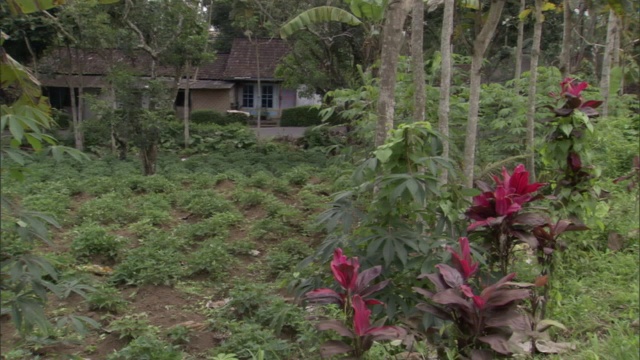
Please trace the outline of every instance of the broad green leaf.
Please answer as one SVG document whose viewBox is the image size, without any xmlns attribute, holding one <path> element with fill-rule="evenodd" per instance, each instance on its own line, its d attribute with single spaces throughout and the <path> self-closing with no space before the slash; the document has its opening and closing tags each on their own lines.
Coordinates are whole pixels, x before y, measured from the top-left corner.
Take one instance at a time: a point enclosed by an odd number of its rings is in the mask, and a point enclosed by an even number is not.
<svg viewBox="0 0 640 360">
<path fill-rule="evenodd" d="M 39 11 L 46 10 L 62 5 L 67 1 L 64 0 L 7 0 L 9 7 L 11 11 L 14 15 L 21 14 L 27 14 Z"/>
<path fill-rule="evenodd" d="M 310 25 L 333 21 L 340 22 L 354 26 L 362 24 L 358 18 L 346 11 L 336 7 L 326 6 L 321 6 L 305 11 L 294 18 L 281 27 L 280 32 L 281 37 L 284 39 L 296 32 Z"/>
<path fill-rule="evenodd" d="M 548 1 L 543 3 L 542 8 L 541 10 L 544 11 L 554 10 L 556 9 L 556 5 Z"/>
<path fill-rule="evenodd" d="M 525 9 L 525 10 L 521 12 L 518 16 L 521 22 L 522 21 L 523 21 L 531 14 L 532 10 L 530 9 Z"/>
<path fill-rule="evenodd" d="M 570 136 L 571 133 L 573 129 L 573 125 L 571 124 L 561 124 L 559 127 L 564 134 L 568 136 Z"/>
<path fill-rule="evenodd" d="M 373 153 L 375 154 L 377 159 L 381 161 L 382 163 L 386 163 L 389 159 L 393 153 L 392 149 L 388 148 L 381 148 L 377 150 Z"/>
</svg>

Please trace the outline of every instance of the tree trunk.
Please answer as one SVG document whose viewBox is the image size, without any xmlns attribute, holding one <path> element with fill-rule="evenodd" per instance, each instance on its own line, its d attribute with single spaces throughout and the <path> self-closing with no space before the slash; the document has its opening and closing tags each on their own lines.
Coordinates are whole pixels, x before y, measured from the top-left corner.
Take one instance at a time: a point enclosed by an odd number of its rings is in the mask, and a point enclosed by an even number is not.
<svg viewBox="0 0 640 360">
<path fill-rule="evenodd" d="M 256 53 L 256 60 L 257 82 L 257 99 L 255 104 L 257 107 L 257 128 L 261 128 L 262 104 L 262 91 L 261 87 L 260 68 L 259 45 L 259 40 L 260 39 L 256 38 L 256 43 L 255 47 Z"/>
<path fill-rule="evenodd" d="M 452 41 L 455 0 L 444 0 L 444 10 L 441 37 L 441 53 L 442 59 L 441 68 L 440 89 L 438 115 L 438 127 L 442 136 L 443 150 L 442 157 L 448 160 L 449 156 L 449 121 L 450 93 L 452 66 Z M 448 181 L 448 171 L 444 168 L 440 177 L 440 182 L 445 185 Z"/>
<path fill-rule="evenodd" d="M 537 79 L 537 70 L 540 52 L 540 45 L 541 41 L 543 17 L 542 12 L 542 0 L 535 0 L 535 19 L 532 48 L 531 53 L 531 63 L 528 106 L 526 132 L 526 148 L 527 156 L 526 160 L 527 168 L 530 174 L 529 178 L 530 182 L 535 182 L 536 175 L 535 170 L 535 125 L 536 103 Z"/>
<path fill-rule="evenodd" d="M 414 85 L 414 105 L 413 120 L 417 122 L 425 120 L 425 83 L 424 60 L 423 44 L 424 32 L 424 4 L 423 0 L 414 0 L 412 15 L 411 46 L 412 69 Z"/>
<path fill-rule="evenodd" d="M 190 62 L 187 62 L 186 67 L 186 81 L 184 95 L 183 116 L 184 130 L 184 134 L 185 150 L 189 145 L 190 135 L 189 131 L 190 119 L 190 78 L 191 66 Z"/>
<path fill-rule="evenodd" d="M 493 36 L 500 19 L 505 0 L 492 0 L 487 19 L 480 32 L 474 41 L 474 45 L 470 76 L 470 86 L 469 113 L 465 139 L 465 143 L 463 165 L 463 171 L 465 186 L 470 188 L 473 186 L 476 142 L 478 121 L 479 105 L 481 85 L 481 72 L 484 55 Z"/>
<path fill-rule="evenodd" d="M 115 154 L 117 150 L 117 145 L 115 132 L 114 121 L 113 119 L 110 119 L 111 124 L 110 125 L 110 130 L 111 146 L 112 154 Z M 110 97 L 112 108 L 114 112 L 113 116 L 115 116 L 115 112 L 117 109 L 117 101 L 116 97 L 115 88 L 113 84 L 110 84 L 110 90 L 109 88 L 110 93 Z"/>
<path fill-rule="evenodd" d="M 608 108 L 610 97 L 610 72 L 614 54 L 615 42 L 615 37 L 617 33 L 617 17 L 612 9 L 610 10 L 607 28 L 606 45 L 602 65 L 601 79 L 600 83 L 601 93 L 603 98 L 602 115 L 605 118 L 608 114 Z"/>
<path fill-rule="evenodd" d="M 143 171 L 145 176 L 155 175 L 156 169 L 156 164 L 158 152 L 158 147 L 156 143 L 152 143 L 140 149 L 140 155 L 143 166 Z"/>
<path fill-rule="evenodd" d="M 514 79 L 518 79 L 521 77 L 522 69 L 523 44 L 524 38 L 524 21 L 521 19 L 519 19 L 518 26 L 517 44 L 516 48 L 515 61 L 516 61 L 515 66 L 515 70 Z M 526 4 L 526 0 L 520 0 L 520 5 L 519 14 L 525 10 Z"/>
<path fill-rule="evenodd" d="M 567 78 L 571 72 L 571 45 L 572 47 L 571 31 L 573 27 L 571 16 L 572 10 L 570 0 L 563 0 L 563 35 L 561 48 L 561 52 L 559 57 L 560 63 L 559 67 L 563 78 Z"/>
<path fill-rule="evenodd" d="M 388 133 L 393 127 L 394 116 L 396 73 L 399 53 L 402 45 L 403 29 L 404 23 L 413 2 L 412 0 L 397 0 L 390 2 L 386 11 L 385 20 L 382 33 L 380 77 L 380 91 L 377 106 L 377 111 L 378 117 L 376 130 L 375 147 L 384 144 Z"/>
<path fill-rule="evenodd" d="M 80 150 L 84 150 L 84 133 L 82 127 L 82 123 L 84 119 L 84 81 L 83 77 L 84 71 L 84 62 L 80 58 L 79 50 L 80 49 L 76 48 L 76 59 L 79 59 L 78 70 L 79 81 L 78 92 L 78 108 L 77 121 L 79 125 L 78 133 L 80 145 L 76 144 L 76 147 Z"/>
<path fill-rule="evenodd" d="M 73 84 L 73 59 L 70 45 L 67 45 L 67 53 L 69 61 L 68 80 L 69 92 L 70 96 L 72 121 L 73 125 L 74 137 L 75 148 L 82 151 L 83 143 L 80 128 L 76 98 L 75 93 L 75 88 Z"/>
</svg>

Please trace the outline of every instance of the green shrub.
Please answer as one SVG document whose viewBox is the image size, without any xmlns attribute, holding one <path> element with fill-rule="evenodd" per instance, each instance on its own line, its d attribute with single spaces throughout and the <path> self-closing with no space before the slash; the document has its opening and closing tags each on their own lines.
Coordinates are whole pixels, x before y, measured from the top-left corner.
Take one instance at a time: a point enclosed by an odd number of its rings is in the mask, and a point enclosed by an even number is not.
<svg viewBox="0 0 640 360">
<path fill-rule="evenodd" d="M 315 127 L 306 129 L 306 130 L 301 141 L 305 148 L 322 147 L 334 145 L 342 143 L 337 134 L 333 133 L 331 129 L 325 126 L 321 127 Z"/>
<path fill-rule="evenodd" d="M 254 187 L 264 189 L 270 188 L 272 184 L 275 180 L 273 175 L 269 172 L 265 171 L 258 171 L 253 173 L 250 178 L 245 181 L 245 185 Z"/>
<path fill-rule="evenodd" d="M 280 125 L 284 127 L 302 127 L 313 126 L 321 124 L 322 119 L 319 115 L 319 110 L 312 106 L 300 106 L 298 107 L 290 108 L 282 110 L 282 114 L 280 122 Z"/>
<path fill-rule="evenodd" d="M 249 190 L 238 187 L 232 195 L 233 200 L 237 202 L 243 209 L 247 209 L 263 204 L 267 199 L 270 194 L 257 190 Z"/>
<path fill-rule="evenodd" d="M 112 281 L 119 283 L 138 285 L 146 284 L 161 285 L 173 285 L 184 273 L 184 269 L 182 265 L 183 254 L 171 247 L 161 246 L 163 244 L 157 244 L 156 246 L 144 244 L 143 246 L 128 251 L 124 260 L 116 267 L 112 276 Z"/>
<path fill-rule="evenodd" d="M 189 271 L 193 274 L 204 272 L 209 274 L 212 279 L 221 279 L 226 274 L 229 267 L 234 261 L 234 260 L 229 254 L 223 241 L 216 239 L 212 239 L 205 242 L 195 251 L 188 257 Z"/>
<path fill-rule="evenodd" d="M 175 193 L 174 199 L 177 206 L 198 216 L 206 217 L 225 212 L 231 212 L 235 210 L 234 205 L 229 201 L 225 199 L 211 190 L 184 190 Z"/>
<path fill-rule="evenodd" d="M 314 106 L 309 105 L 305 106 L 301 106 L 282 110 L 282 114 L 280 122 L 280 126 L 287 127 L 305 127 L 314 126 L 322 124 L 322 116 L 319 115 L 320 110 Z M 331 124 L 339 124 L 341 120 L 336 113 L 325 122 Z"/>
<path fill-rule="evenodd" d="M 288 180 L 291 185 L 296 185 L 300 186 L 306 184 L 311 176 L 310 171 L 312 170 L 307 167 L 299 166 L 294 168 L 288 172 L 284 174 L 284 178 Z"/>
<path fill-rule="evenodd" d="M 236 322 L 231 322 L 227 324 L 229 332 L 233 334 L 221 344 L 214 349 L 214 355 L 224 353 L 235 353 L 239 359 L 252 359 L 254 355 L 262 351 L 267 354 L 270 354 L 268 358 L 279 359 L 290 359 L 292 354 L 291 344 L 277 337 L 273 331 L 264 328 L 257 324 L 245 322 L 240 323 Z"/>
<path fill-rule="evenodd" d="M 308 256 L 312 254 L 313 250 L 306 244 L 296 239 L 289 239 L 280 243 L 272 250 L 271 250 L 267 256 L 267 262 L 271 275 L 276 276 L 285 271 L 289 271 L 294 266 Z"/>
<path fill-rule="evenodd" d="M 76 228 L 73 232 L 74 236 L 71 246 L 71 249 L 75 257 L 82 260 L 86 260 L 90 257 L 96 255 L 102 255 L 113 261 L 118 255 L 119 251 L 124 244 L 124 239 L 120 237 L 111 234 L 101 225 L 94 223 L 89 223 Z"/>
<path fill-rule="evenodd" d="M 135 339 L 122 349 L 111 354 L 107 358 L 107 360 L 180 360 L 184 359 L 184 355 L 177 346 L 169 344 L 159 339 L 154 335 L 144 335 Z"/>
<path fill-rule="evenodd" d="M 120 339 L 126 339 L 131 340 L 146 335 L 154 335 L 158 332 L 158 328 L 150 324 L 148 320 L 148 313 L 143 312 L 130 315 L 126 315 L 120 318 L 113 320 L 109 325 L 108 330 L 117 333 Z"/>
<path fill-rule="evenodd" d="M 84 221 L 94 222 L 104 224 L 116 223 L 123 224 L 133 223 L 139 219 L 139 214 L 136 209 L 131 209 L 129 199 L 115 193 L 108 193 L 98 198 L 87 201 L 80 206 L 78 213 L 78 217 Z"/>
<path fill-rule="evenodd" d="M 87 301 L 90 310 L 101 310 L 116 313 L 120 312 L 126 309 L 128 302 L 123 299 L 119 291 L 115 287 L 103 285 L 105 286 L 98 287 L 95 291 L 89 293 L 87 297 Z"/>
<path fill-rule="evenodd" d="M 144 176 L 140 175 L 129 177 L 123 180 L 127 185 L 133 192 L 140 193 L 167 193 L 172 191 L 176 188 L 175 184 L 174 184 L 165 177 L 161 175 Z"/>
<path fill-rule="evenodd" d="M 226 115 L 222 113 L 214 110 L 196 110 L 192 112 L 190 118 L 191 122 L 195 124 L 209 124 L 226 125 L 227 121 Z"/>
<path fill-rule="evenodd" d="M 236 255 L 242 255 L 246 256 L 251 254 L 256 249 L 256 245 L 254 242 L 247 240 L 239 240 L 235 241 L 228 245 L 227 249 L 231 254 Z"/>
</svg>

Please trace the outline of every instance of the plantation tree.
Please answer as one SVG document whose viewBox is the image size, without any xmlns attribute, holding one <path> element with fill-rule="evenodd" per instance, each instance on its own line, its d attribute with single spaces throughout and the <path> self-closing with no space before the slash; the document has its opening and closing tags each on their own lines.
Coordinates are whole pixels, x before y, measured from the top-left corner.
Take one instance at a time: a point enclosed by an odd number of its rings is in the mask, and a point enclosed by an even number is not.
<svg viewBox="0 0 640 360">
<path fill-rule="evenodd" d="M 440 87 L 438 114 L 438 128 L 442 136 L 442 157 L 449 160 L 449 119 L 451 78 L 452 70 L 452 42 L 455 4 L 455 0 L 444 0 L 444 9 L 442 25 L 440 50 L 442 58 L 441 68 Z M 448 180 L 448 173 L 447 169 L 443 169 L 440 179 L 441 183 L 446 184 Z"/>
<path fill-rule="evenodd" d="M 380 67 L 380 91 L 377 106 L 377 113 L 378 117 L 376 129 L 375 145 L 380 146 L 384 144 L 389 132 L 393 127 L 394 118 L 395 96 L 396 74 L 399 53 L 403 42 L 403 29 L 405 20 L 411 8 L 412 0 L 399 0 L 390 2 L 386 11 L 385 21 L 382 34 L 381 64 Z"/>
<path fill-rule="evenodd" d="M 520 0 L 519 14 L 518 19 L 518 29 L 517 42 L 515 54 L 515 70 L 514 79 L 520 79 L 522 72 L 522 58 L 523 54 L 524 32 L 524 21 L 525 17 L 523 15 L 525 12 L 526 4 L 526 0 Z"/>
<path fill-rule="evenodd" d="M 534 149 L 535 141 L 535 124 L 536 106 L 537 70 L 540 53 L 540 47 L 542 31 L 543 13 L 542 15 L 543 0 L 534 0 L 535 6 L 535 19 L 531 57 L 528 103 L 526 127 L 526 161 L 531 183 L 535 181 L 535 153 Z"/>
<path fill-rule="evenodd" d="M 424 38 L 424 4 L 423 0 L 414 0 L 411 25 L 411 47 L 412 73 L 414 85 L 414 104 L 413 121 L 419 122 L 425 120 L 425 83 L 424 60 L 423 40 Z"/>
<path fill-rule="evenodd" d="M 563 79 L 564 78 L 568 77 L 571 72 L 571 57 L 572 35 L 573 24 L 572 21 L 572 8 L 570 0 L 563 0 L 562 4 L 563 12 L 563 32 L 561 48 L 561 52 L 559 56 L 559 61 L 560 63 L 559 68 L 562 74 Z"/>
<path fill-rule="evenodd" d="M 613 9 L 610 9 L 607 25 L 607 29 L 605 45 L 605 50 L 603 56 L 601 76 L 600 83 L 600 87 L 603 100 L 602 115 L 604 117 L 608 116 L 609 110 L 609 104 L 611 89 L 611 70 L 614 59 L 615 48 L 618 31 L 618 18 Z"/>
<path fill-rule="evenodd" d="M 476 36 L 473 45 L 473 53 L 470 74 L 470 83 L 469 112 L 465 140 L 463 167 L 463 172 L 465 179 L 465 186 L 472 187 L 473 183 L 475 159 L 476 142 L 478 122 L 479 107 L 481 83 L 481 72 L 484 59 L 484 55 L 494 34 L 499 21 L 506 0 L 491 0 L 490 7 L 488 13 L 480 31 Z"/>
</svg>

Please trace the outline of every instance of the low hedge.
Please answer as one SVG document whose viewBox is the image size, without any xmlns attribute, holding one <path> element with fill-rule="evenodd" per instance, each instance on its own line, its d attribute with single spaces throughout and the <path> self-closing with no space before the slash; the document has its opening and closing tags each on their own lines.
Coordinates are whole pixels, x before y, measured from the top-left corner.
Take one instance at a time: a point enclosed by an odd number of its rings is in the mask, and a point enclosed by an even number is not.
<svg viewBox="0 0 640 360">
<path fill-rule="evenodd" d="M 282 110 L 282 114 L 280 122 L 280 126 L 287 127 L 305 127 L 314 126 L 322 124 L 322 117 L 320 114 L 321 110 L 311 105 L 301 106 Z M 338 116 L 335 114 L 328 119 L 327 123 L 337 125 L 340 121 Z"/>
<path fill-rule="evenodd" d="M 245 115 L 239 114 L 227 114 L 212 110 L 196 110 L 191 113 L 190 119 L 192 123 L 199 124 L 207 124 L 228 125 L 234 123 L 246 123 L 247 119 Z"/>
</svg>

